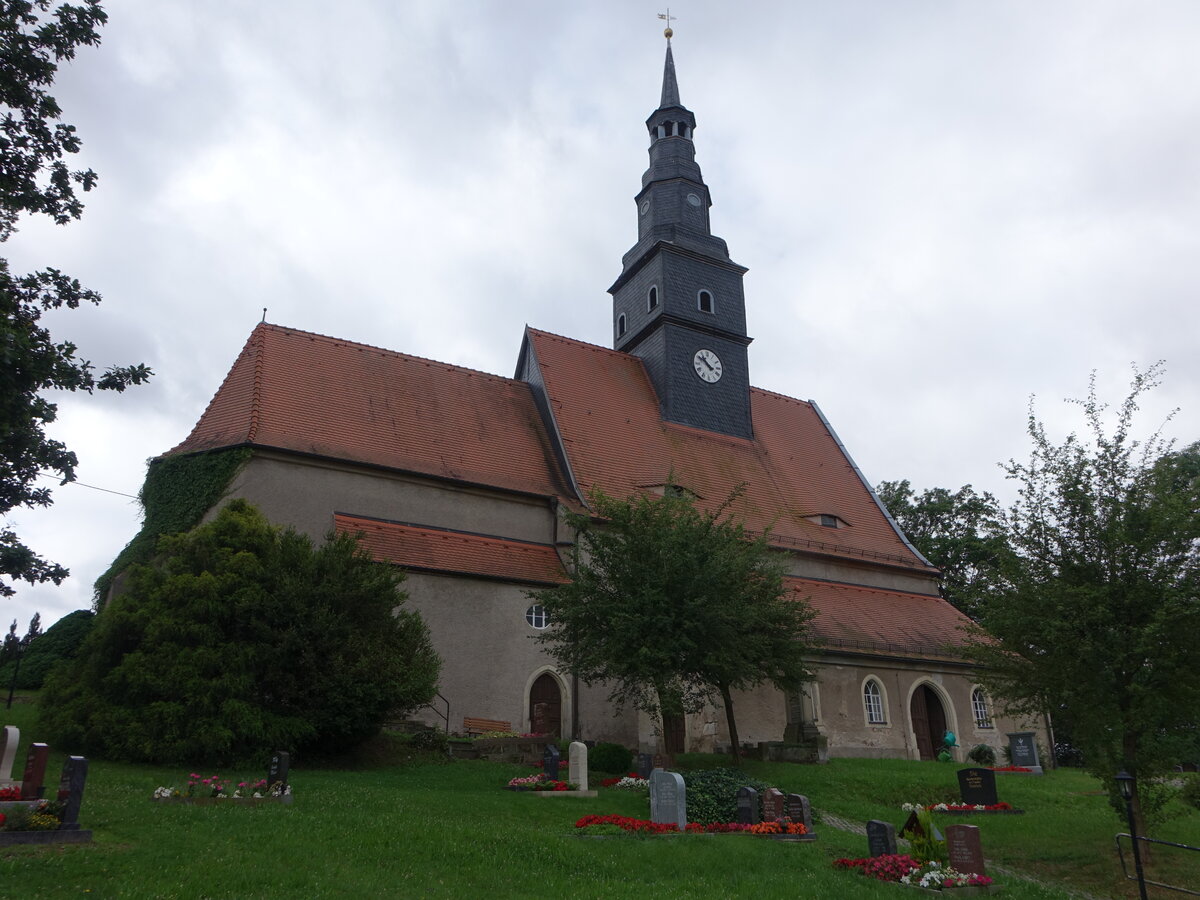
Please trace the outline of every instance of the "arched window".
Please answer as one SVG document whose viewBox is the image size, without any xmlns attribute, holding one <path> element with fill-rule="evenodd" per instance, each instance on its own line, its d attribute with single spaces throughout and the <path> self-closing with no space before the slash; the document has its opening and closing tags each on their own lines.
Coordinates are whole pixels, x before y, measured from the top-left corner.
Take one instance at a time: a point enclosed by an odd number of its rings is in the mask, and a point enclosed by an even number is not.
<svg viewBox="0 0 1200 900">
<path fill-rule="evenodd" d="M 653 311 L 658 305 L 658 291 L 657 286 L 651 286 L 648 292 L 647 307 L 648 311 Z"/>
<path fill-rule="evenodd" d="M 547 627 L 549 623 L 548 616 L 543 606 L 539 604 L 533 604 L 527 610 L 525 616 L 527 623 L 532 627 L 539 630 Z"/>
<path fill-rule="evenodd" d="M 878 682 L 874 679 L 868 679 L 865 683 L 863 689 L 864 706 L 868 724 L 886 724 L 886 715 L 882 691 Z"/>
<path fill-rule="evenodd" d="M 708 290 L 701 290 L 698 294 L 697 302 L 699 311 L 706 313 L 714 313 L 714 304 L 713 295 Z"/>
<path fill-rule="evenodd" d="M 987 698 L 985 693 L 982 688 L 976 687 L 972 692 L 971 699 L 972 703 L 972 707 L 976 728 L 994 728 L 991 718 Z"/>
<path fill-rule="evenodd" d="M 618 316 L 617 327 L 618 337 L 622 336 L 626 333 L 627 327 L 625 314 L 623 313 Z"/>
</svg>

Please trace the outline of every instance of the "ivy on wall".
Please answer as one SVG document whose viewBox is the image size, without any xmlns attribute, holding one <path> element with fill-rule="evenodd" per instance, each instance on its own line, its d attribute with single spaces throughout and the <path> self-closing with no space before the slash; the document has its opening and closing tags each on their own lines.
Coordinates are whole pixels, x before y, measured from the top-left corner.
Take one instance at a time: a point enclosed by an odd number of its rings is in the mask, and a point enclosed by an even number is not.
<svg viewBox="0 0 1200 900">
<path fill-rule="evenodd" d="M 236 474 L 253 455 L 250 447 L 239 447 L 186 455 L 151 459 L 139 497 L 143 512 L 143 525 L 138 533 L 118 555 L 108 569 L 95 582 L 95 608 L 101 608 L 116 576 L 136 563 L 145 563 L 153 556 L 160 536 L 187 531 L 198 525 L 205 513 L 218 503 Z"/>
</svg>

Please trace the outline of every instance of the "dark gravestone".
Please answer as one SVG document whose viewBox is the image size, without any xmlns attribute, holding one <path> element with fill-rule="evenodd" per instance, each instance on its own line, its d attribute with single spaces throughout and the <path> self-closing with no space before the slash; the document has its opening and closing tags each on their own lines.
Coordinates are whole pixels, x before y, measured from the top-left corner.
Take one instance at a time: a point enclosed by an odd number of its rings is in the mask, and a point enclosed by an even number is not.
<svg viewBox="0 0 1200 900">
<path fill-rule="evenodd" d="M 22 782 L 21 800 L 35 800 L 41 797 L 49 751 L 48 745 L 44 743 L 34 743 L 30 746 Z"/>
<path fill-rule="evenodd" d="M 1015 766 L 1026 767 L 1040 770 L 1040 762 L 1037 751 L 1035 734 L 1030 732 L 1008 734 L 1010 751 L 1011 764 Z"/>
<path fill-rule="evenodd" d="M 996 788 L 995 773 L 989 769 L 980 768 L 959 769 L 958 776 L 962 803 L 968 805 L 980 805 L 989 806 L 998 803 Z"/>
<path fill-rule="evenodd" d="M 684 830 L 687 824 L 686 811 L 686 788 L 683 779 L 678 773 L 656 769 L 651 773 L 650 781 L 651 820 L 656 823 L 671 823 L 677 825 L 680 831 Z"/>
<path fill-rule="evenodd" d="M 648 779 L 653 769 L 653 758 L 650 754 L 644 753 L 639 753 L 637 760 L 637 767 L 636 771 L 640 778 Z"/>
<path fill-rule="evenodd" d="M 805 827 L 808 835 L 813 833 L 811 806 L 806 796 L 792 793 L 786 796 L 786 815 L 793 823 L 802 823 Z"/>
<path fill-rule="evenodd" d="M 273 790 L 277 784 L 281 792 L 287 787 L 290 773 L 290 755 L 284 751 L 276 751 L 270 759 L 266 781 L 268 791 Z"/>
<path fill-rule="evenodd" d="M 783 818 L 785 814 L 784 794 L 774 787 L 766 789 L 762 797 L 762 809 L 763 821 L 772 822 Z"/>
<path fill-rule="evenodd" d="M 748 786 L 744 786 L 738 789 L 736 801 L 737 807 L 736 823 L 753 825 L 759 823 L 759 796 L 757 790 Z"/>
<path fill-rule="evenodd" d="M 867 822 L 866 829 L 868 841 L 869 855 L 873 857 L 884 855 L 896 855 L 897 848 L 896 832 L 894 826 L 890 823 L 879 820 L 871 820 Z"/>
<path fill-rule="evenodd" d="M 560 754 L 556 746 L 547 743 L 543 755 L 543 771 L 547 779 L 553 780 L 557 780 L 559 776 Z"/>
<path fill-rule="evenodd" d="M 949 866 L 965 874 L 986 875 L 979 829 L 976 825 L 956 824 L 946 827 L 946 842 Z"/>
<path fill-rule="evenodd" d="M 88 771 L 88 759 L 72 755 L 64 764 L 59 785 L 57 799 L 64 802 L 60 830 L 79 830 L 78 818 Z"/>
</svg>

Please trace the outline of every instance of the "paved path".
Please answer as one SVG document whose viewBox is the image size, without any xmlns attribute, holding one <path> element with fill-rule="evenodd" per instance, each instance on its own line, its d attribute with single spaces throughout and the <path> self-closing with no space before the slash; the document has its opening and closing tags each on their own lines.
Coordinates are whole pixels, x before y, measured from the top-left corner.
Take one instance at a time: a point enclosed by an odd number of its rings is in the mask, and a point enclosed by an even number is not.
<svg viewBox="0 0 1200 900">
<path fill-rule="evenodd" d="M 1059 883 L 1047 881 L 987 860 L 988 870 L 1007 877 L 1038 885 L 1045 888 L 1059 890 L 1078 900 L 1105 900 L 1105 898 L 1091 894 L 1080 889 Z M 823 811 L 814 809 L 822 824 L 866 837 L 866 825 Z M 907 847 L 909 842 L 898 837 L 898 846 Z"/>
</svg>

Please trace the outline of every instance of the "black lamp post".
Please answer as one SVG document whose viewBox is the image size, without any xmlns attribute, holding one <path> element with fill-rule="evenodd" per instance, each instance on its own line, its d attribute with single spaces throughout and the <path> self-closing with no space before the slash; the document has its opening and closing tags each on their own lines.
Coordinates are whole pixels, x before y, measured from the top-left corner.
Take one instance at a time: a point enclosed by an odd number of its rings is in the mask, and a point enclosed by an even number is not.
<svg viewBox="0 0 1200 900">
<path fill-rule="evenodd" d="M 1138 836 L 1132 803 L 1135 778 L 1123 769 L 1115 776 L 1121 795 L 1124 800 L 1130 831 L 1132 847 L 1141 900 L 1148 900 L 1140 852 Z"/>
</svg>

